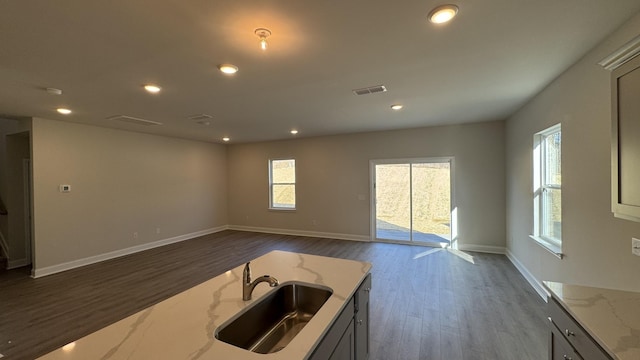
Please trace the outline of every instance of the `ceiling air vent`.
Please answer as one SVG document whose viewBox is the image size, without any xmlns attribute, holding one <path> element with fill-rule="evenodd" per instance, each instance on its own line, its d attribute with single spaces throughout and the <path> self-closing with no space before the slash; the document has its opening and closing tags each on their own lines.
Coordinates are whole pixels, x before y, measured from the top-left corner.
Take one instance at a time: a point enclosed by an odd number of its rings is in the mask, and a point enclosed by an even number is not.
<svg viewBox="0 0 640 360">
<path fill-rule="evenodd" d="M 213 118 L 213 116 L 206 114 L 198 114 L 187 117 L 190 120 L 197 121 L 199 122 L 208 120 Z"/>
<path fill-rule="evenodd" d="M 116 115 L 106 118 L 106 120 L 110 120 L 126 122 L 135 124 L 140 125 L 148 126 L 155 125 L 162 125 L 162 123 L 154 121 L 139 118 L 123 115 Z"/>
<path fill-rule="evenodd" d="M 378 85 L 374 86 L 351 90 L 357 95 L 362 95 L 378 93 L 384 92 L 388 91 L 384 85 Z"/>
</svg>

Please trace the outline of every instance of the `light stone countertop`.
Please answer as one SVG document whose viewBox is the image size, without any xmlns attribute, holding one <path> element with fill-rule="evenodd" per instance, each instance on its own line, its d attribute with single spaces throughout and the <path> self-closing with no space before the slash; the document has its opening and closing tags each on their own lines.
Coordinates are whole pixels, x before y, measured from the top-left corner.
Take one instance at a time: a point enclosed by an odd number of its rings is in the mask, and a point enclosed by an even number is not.
<svg viewBox="0 0 640 360">
<path fill-rule="evenodd" d="M 251 261 L 253 279 L 265 274 L 275 277 L 282 283 L 296 281 L 326 286 L 334 292 L 314 317 L 284 349 L 272 354 L 258 354 L 236 347 L 215 339 L 214 332 L 223 323 L 273 289 L 266 284 L 258 284 L 253 293 L 253 300 L 242 301 L 242 275 L 244 264 L 82 338 L 38 359 L 86 360 L 91 359 L 187 359 L 282 360 L 304 359 L 309 356 L 371 268 L 371 263 L 280 251 L 273 251 Z"/>
<path fill-rule="evenodd" d="M 599 344 L 605 350 L 615 359 L 626 360 L 640 360 L 640 293 L 565 284 L 545 281 L 544 284 L 551 294 Z"/>
</svg>

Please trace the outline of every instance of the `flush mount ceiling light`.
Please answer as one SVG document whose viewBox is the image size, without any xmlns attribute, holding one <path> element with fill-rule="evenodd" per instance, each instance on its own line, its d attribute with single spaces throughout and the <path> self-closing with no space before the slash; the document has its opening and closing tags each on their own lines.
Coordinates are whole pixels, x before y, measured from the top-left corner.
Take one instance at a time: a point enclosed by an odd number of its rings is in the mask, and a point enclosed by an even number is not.
<svg viewBox="0 0 640 360">
<path fill-rule="evenodd" d="M 68 115 L 72 113 L 72 111 L 70 109 L 66 108 L 57 108 L 56 111 L 61 114 L 66 115 Z"/>
<path fill-rule="evenodd" d="M 151 84 L 146 84 L 148 85 L 144 85 L 144 88 L 147 92 L 155 94 L 160 92 L 161 90 L 161 88 L 159 86 Z"/>
<path fill-rule="evenodd" d="M 294 130 L 296 129 L 292 130 L 289 132 L 293 135 L 294 135 L 298 134 L 298 130 Z"/>
<path fill-rule="evenodd" d="M 403 105 L 399 104 L 394 104 L 390 106 L 392 110 L 401 110 L 403 107 Z"/>
<path fill-rule="evenodd" d="M 453 19 L 456 15 L 458 11 L 458 7 L 456 5 L 449 4 L 445 5 L 442 5 L 435 8 L 429 13 L 428 17 L 429 21 L 436 24 L 440 24 L 448 22 Z"/>
<path fill-rule="evenodd" d="M 60 89 L 54 88 L 45 88 L 46 92 L 52 95 L 62 95 L 63 93 L 64 92 Z"/>
<path fill-rule="evenodd" d="M 262 50 L 266 50 L 268 46 L 267 39 L 271 34 L 271 31 L 265 28 L 259 28 L 254 31 L 254 33 L 259 37 L 260 41 L 260 45 Z"/>
<path fill-rule="evenodd" d="M 221 139 L 225 142 L 231 141 L 230 140 L 230 138 L 228 137 L 224 137 Z"/>
<path fill-rule="evenodd" d="M 218 66 L 219 70 L 225 74 L 230 75 L 234 74 L 238 71 L 238 67 L 234 65 L 230 64 L 222 64 Z"/>
</svg>

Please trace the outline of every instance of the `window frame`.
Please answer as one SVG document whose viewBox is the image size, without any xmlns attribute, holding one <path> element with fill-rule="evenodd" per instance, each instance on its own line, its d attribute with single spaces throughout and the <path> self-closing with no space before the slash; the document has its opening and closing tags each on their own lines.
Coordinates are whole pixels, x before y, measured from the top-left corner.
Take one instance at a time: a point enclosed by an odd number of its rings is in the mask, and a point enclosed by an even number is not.
<svg viewBox="0 0 640 360">
<path fill-rule="evenodd" d="M 297 197 L 295 189 L 296 189 L 297 169 L 296 162 L 295 158 L 291 157 L 285 158 L 279 158 L 269 159 L 268 163 L 269 191 L 269 200 L 268 209 L 278 211 L 295 211 L 297 208 Z M 294 169 L 294 183 L 286 182 L 281 182 L 275 183 L 273 180 L 273 163 L 279 161 L 293 161 Z M 274 185 L 292 185 L 294 188 L 294 202 L 293 207 L 289 207 L 275 206 L 273 201 L 274 199 Z"/>
<path fill-rule="evenodd" d="M 559 191 L 561 200 L 562 198 L 562 184 L 547 183 L 547 177 L 549 166 L 546 155 L 547 149 L 546 141 L 559 132 L 562 139 L 562 129 L 560 123 L 539 132 L 534 135 L 533 153 L 533 200 L 534 204 L 533 223 L 533 233 L 530 237 L 547 250 L 556 256 L 562 259 L 563 255 L 562 250 L 562 229 L 559 238 L 546 235 L 544 229 L 549 224 L 545 224 L 547 206 L 545 194 L 551 191 Z M 560 157 L 560 176 L 562 173 L 562 161 Z M 562 140 L 560 143 L 560 155 L 562 158 Z M 560 210 L 562 214 L 562 200 L 560 202 Z"/>
</svg>

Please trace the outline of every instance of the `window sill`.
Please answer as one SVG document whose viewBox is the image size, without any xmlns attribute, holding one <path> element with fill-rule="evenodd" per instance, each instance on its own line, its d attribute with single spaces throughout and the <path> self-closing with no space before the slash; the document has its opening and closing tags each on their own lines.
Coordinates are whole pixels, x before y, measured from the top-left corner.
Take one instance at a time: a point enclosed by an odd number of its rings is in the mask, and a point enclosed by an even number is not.
<svg viewBox="0 0 640 360">
<path fill-rule="evenodd" d="M 274 208 L 272 207 L 267 209 L 270 211 L 283 212 L 295 212 L 296 210 L 296 208 Z"/>
<path fill-rule="evenodd" d="M 561 248 L 556 245 L 551 243 L 540 237 L 533 235 L 528 236 L 536 242 L 536 243 L 549 252 L 560 259 L 563 259 L 564 255 L 562 252 Z"/>
</svg>

